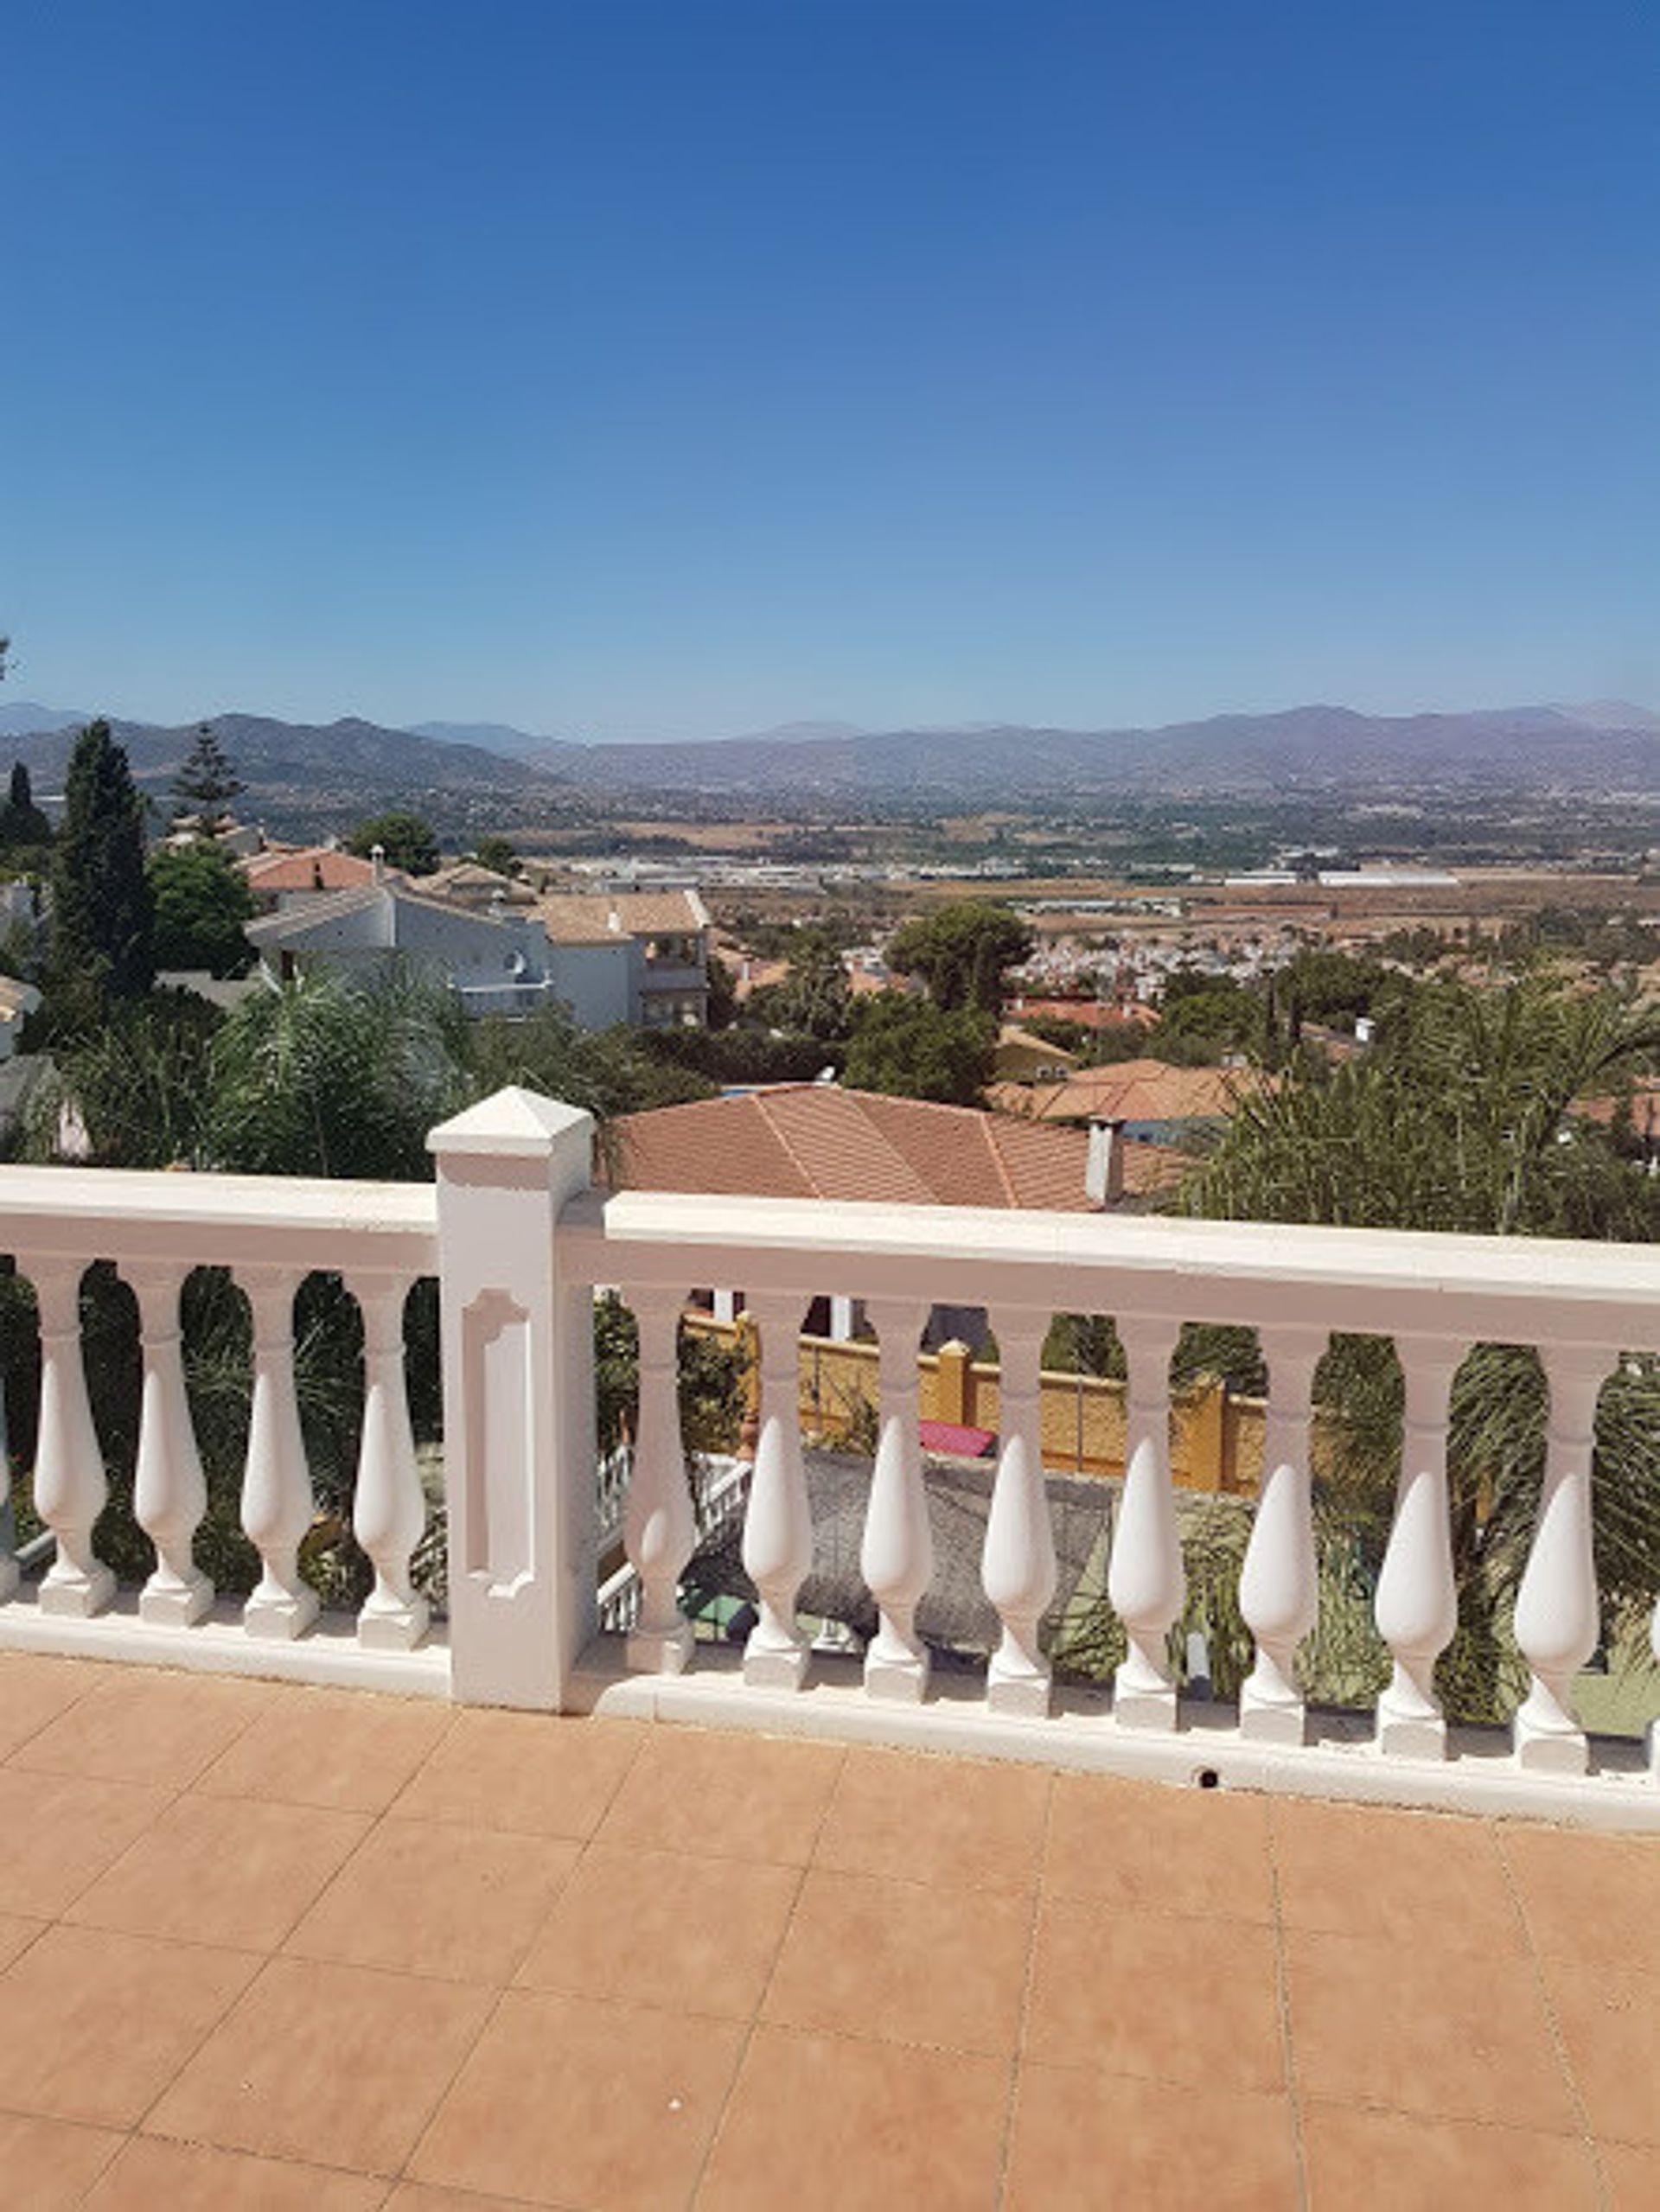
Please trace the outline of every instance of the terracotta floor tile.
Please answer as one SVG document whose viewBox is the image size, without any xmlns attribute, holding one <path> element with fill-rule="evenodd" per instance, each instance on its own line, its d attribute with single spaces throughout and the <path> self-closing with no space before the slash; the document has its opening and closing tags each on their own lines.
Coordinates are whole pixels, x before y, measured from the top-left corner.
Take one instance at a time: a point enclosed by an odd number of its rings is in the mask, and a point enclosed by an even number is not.
<svg viewBox="0 0 1660 2212">
<path fill-rule="evenodd" d="M 72 1775 L 29 1772 L 16 1767 L 0 1767 L 0 1838 L 3 1838 L 6 1906 L 26 1916 L 55 1917 L 150 1827 L 172 1800 L 169 1790 L 123 1782 L 92 1782 Z"/>
<path fill-rule="evenodd" d="M 1042 2063 L 1080 2066 L 1201 2087 L 1277 2093 L 1285 2083 L 1274 1931 L 1240 1921 L 1113 1913 L 1074 1900 L 1045 1898 L 1040 1909 L 1027 2029 L 1026 2056 Z"/>
<path fill-rule="evenodd" d="M 1615 1836 L 1505 1824 L 1498 1829 L 1500 1845 L 1515 1874 L 1531 1938 L 1541 1954 L 1660 1972 L 1660 1837 Z"/>
<path fill-rule="evenodd" d="M 140 2136 L 131 2138 L 86 2200 L 86 2212 L 378 2212 L 386 2196 L 386 2182 L 284 2161 L 267 2160 L 214 2148 Z"/>
<path fill-rule="evenodd" d="M 844 1757 L 841 1747 L 664 1725 L 652 1730 L 601 1826 L 602 1840 L 625 1847 L 677 1851 L 800 1865 L 809 1858 Z"/>
<path fill-rule="evenodd" d="M 96 1663 L 19 1653 L 0 1654 L 0 1757 L 7 1756 L 100 1683 L 113 1678 L 116 1670 Z"/>
<path fill-rule="evenodd" d="M 578 1997 L 649 2003 L 667 2010 L 748 2019 L 758 2003 L 796 1897 L 801 1876 L 793 1868 L 666 1853 L 623 1851 L 596 1842 L 590 1845 L 523 1962 L 517 1979 L 522 1985 Z"/>
<path fill-rule="evenodd" d="M 1601 2146 L 1599 2154 L 1612 2212 L 1651 2212 L 1660 2202 L 1660 2147 L 1606 2143 Z"/>
<path fill-rule="evenodd" d="M 637 1753 L 646 1731 L 644 1724 L 475 1709 L 463 1711 L 391 1807 L 399 1816 L 585 1839 L 595 1830 Z"/>
<path fill-rule="evenodd" d="M 1274 1916 L 1266 1799 L 1250 1794 L 1179 1788 L 1103 1776 L 1066 1775 L 1055 1780 L 1044 1875 L 1048 1892 L 1092 1901 L 1114 1910 L 1223 1916 L 1270 1924 Z"/>
<path fill-rule="evenodd" d="M 1594 2212 L 1598 2199 L 1595 2170 L 1588 2145 L 1580 2138 L 1469 2121 L 1431 2120 L 1422 2116 L 1310 2103 L 1303 2107 L 1303 2136 L 1312 2212 L 1446 2212 L 1452 2207 L 1504 2208 L 1504 2212 Z"/>
<path fill-rule="evenodd" d="M 1551 1958 L 1544 1962 L 1545 1977 L 1574 2075 L 1595 2136 L 1636 2143 L 1660 2145 L 1660 1976 L 1602 1965 L 1580 1965 Z"/>
<path fill-rule="evenodd" d="M 499 1986 L 511 1978 L 577 1862 L 582 1848 L 577 1842 L 499 1830 L 385 1819 L 303 1919 L 284 1947 L 292 1954 Z"/>
<path fill-rule="evenodd" d="M 492 1999 L 485 1989 L 281 1958 L 267 1962 L 253 1986 L 175 2081 L 144 2123 L 148 2132 L 370 2173 L 397 2171 L 482 2024 Z"/>
<path fill-rule="evenodd" d="M 412 2178 L 546 2203 L 605 2208 L 607 2212 L 668 2212 L 686 2203 L 737 2066 L 744 2030 L 735 2024 L 523 1992 L 510 1992 L 449 2093 L 408 2168 Z"/>
<path fill-rule="evenodd" d="M 363 1837 L 370 1824 L 367 1815 L 288 1805 L 205 1799 L 191 1794 L 176 1799 L 121 1858 L 86 1890 L 64 1916 L 72 1923 L 259 1951 L 278 1946 Z"/>
<path fill-rule="evenodd" d="M 1051 1776 L 1038 1769 L 858 1749 L 849 1750 L 826 1815 L 814 1863 L 836 1871 L 935 1883 L 1032 1888 L 1040 1871 Z"/>
<path fill-rule="evenodd" d="M 0 2192 L 11 2212 L 69 2212 L 82 2204 L 86 2190 L 124 2140 L 118 2132 L 66 2122 L 0 2113 Z"/>
<path fill-rule="evenodd" d="M 1032 1902 L 1016 1892 L 930 1887 L 814 1869 L 809 1870 L 763 2005 L 763 2018 L 782 2025 L 1012 2056 L 1018 2033 L 1031 1936 Z"/>
<path fill-rule="evenodd" d="M 405 2182 L 399 2185 L 387 2201 L 385 2212 L 513 2212 L 513 2208 L 523 2202 L 433 2185 Z"/>
<path fill-rule="evenodd" d="M 12 1765 L 31 1770 L 66 1773 L 98 1780 L 131 1782 L 175 1789 L 187 1787 L 278 1692 L 263 1683 L 132 1667 L 111 1675 L 10 1756 Z"/>
<path fill-rule="evenodd" d="M 1014 2212 L 1291 2212 L 1299 2201 L 1291 2101 L 1283 2094 L 1246 2094 L 1097 2074 L 1085 2069 L 1026 2064 L 1016 2086 L 1006 2204 Z"/>
<path fill-rule="evenodd" d="M 1399 1942 L 1523 1955 L 1528 1946 L 1493 1829 L 1483 1821 L 1364 1806 L 1276 1799 L 1271 1812 L 1281 1915 L 1286 1926 L 1389 1938 Z"/>
<path fill-rule="evenodd" d="M 386 1809 L 454 1723 L 454 1709 L 443 1701 L 287 1686 L 195 1784 L 203 1793 L 379 1813 Z"/>
<path fill-rule="evenodd" d="M 257 1969 L 258 1961 L 248 1954 L 78 1928 L 51 1928 L 0 1976 L 0 2049 L 5 2055 L 0 2088 L 6 2104 L 17 2110 L 119 2127 L 131 2126 L 214 2026 Z"/>
<path fill-rule="evenodd" d="M 996 2203 L 1010 2071 L 1005 2061 L 834 2037 L 816 2036 L 763 2025 L 757 2029 L 695 2203 L 699 2212 L 776 2212 L 779 2206 L 807 2205 L 804 2183 L 816 2177 L 825 2202 L 852 2208 L 927 2208 L 927 2212 L 987 2212 Z"/>
<path fill-rule="evenodd" d="M 1505 2123 L 1554 2133 L 1569 2132 L 1576 2123 L 1567 2087 L 1553 2044 L 1532 1960 L 1366 1937 L 1289 1930 L 1286 1939 L 1292 2032 L 1299 2084 L 1305 2096 L 1344 2105 L 1361 2104 L 1418 2114 Z"/>
</svg>

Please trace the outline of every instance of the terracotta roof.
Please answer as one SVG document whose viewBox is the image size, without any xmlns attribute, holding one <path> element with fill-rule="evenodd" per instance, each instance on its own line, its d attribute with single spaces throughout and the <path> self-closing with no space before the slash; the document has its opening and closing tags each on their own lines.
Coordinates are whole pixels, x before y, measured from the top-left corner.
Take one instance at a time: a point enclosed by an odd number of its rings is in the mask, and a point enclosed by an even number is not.
<svg viewBox="0 0 1660 2212">
<path fill-rule="evenodd" d="M 629 1188 L 664 1191 L 1036 1210 L 1091 1211 L 1084 1188 L 1088 1138 L 1082 1131 L 1036 1126 L 1003 1115 L 815 1084 L 782 1086 L 635 1114 L 622 1122 L 618 1182 Z"/>
<path fill-rule="evenodd" d="M 316 847 L 306 850 L 252 856 L 244 865 L 250 885 L 258 893 L 277 893 L 298 890 L 336 891 L 372 882 L 374 870 L 371 861 L 334 848 Z"/>
<path fill-rule="evenodd" d="M 616 890 L 592 894 L 546 894 L 537 902 L 536 910 L 551 940 L 567 943 L 604 942 L 619 934 L 638 937 L 693 933 L 708 927 L 708 914 L 696 891 Z"/>
<path fill-rule="evenodd" d="M 431 897 L 454 899 L 470 893 L 488 901 L 499 895 L 512 904 L 533 903 L 535 895 L 525 882 L 471 861 L 463 860 L 449 864 L 420 879 L 422 889 Z"/>
<path fill-rule="evenodd" d="M 989 1093 L 993 1104 L 1007 1112 L 1046 1121 L 1101 1119 L 1135 1121 L 1164 1121 L 1225 1119 L 1231 1116 L 1241 1092 L 1256 1087 L 1263 1079 L 1248 1070 L 1178 1067 L 1145 1058 L 1079 1070 L 1062 1082 L 1045 1085 L 996 1084 Z"/>
<path fill-rule="evenodd" d="M 1010 1010 L 1025 1020 L 1036 1016 L 1049 1016 L 1095 1030 L 1139 1028 L 1156 1028 L 1159 1017 L 1156 1010 L 1138 1001 L 1123 1005 L 1105 1004 L 1091 1000 L 1021 994 L 1010 1002 Z"/>
</svg>

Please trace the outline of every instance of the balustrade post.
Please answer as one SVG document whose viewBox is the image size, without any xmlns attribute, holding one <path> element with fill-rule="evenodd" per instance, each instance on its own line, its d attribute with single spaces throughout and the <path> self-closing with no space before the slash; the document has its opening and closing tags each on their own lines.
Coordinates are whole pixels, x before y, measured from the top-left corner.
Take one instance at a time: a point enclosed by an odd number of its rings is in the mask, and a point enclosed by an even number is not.
<svg viewBox="0 0 1660 2212">
<path fill-rule="evenodd" d="M 933 1577 L 933 1549 L 918 1436 L 918 1342 L 928 1309 L 909 1299 L 870 1300 L 865 1315 L 879 1334 L 879 1432 L 860 1555 L 860 1571 L 878 1606 L 878 1629 L 866 1649 L 865 1682 L 868 1694 L 891 1700 L 920 1701 L 929 1674 L 929 1654 L 914 1629 L 916 1607 Z"/>
<path fill-rule="evenodd" d="M 239 1272 L 252 1310 L 254 1377 L 241 1502 L 242 1526 L 262 1559 L 263 1576 L 244 1609 L 244 1628 L 250 1636 L 289 1641 L 302 1635 L 320 1611 L 318 1596 L 300 1574 L 297 1553 L 314 1519 L 314 1501 L 299 1413 L 294 1368 L 293 1303 L 300 1278 L 291 1269 L 252 1267 Z"/>
<path fill-rule="evenodd" d="M 1305 1737 L 1305 1704 L 1295 1675 L 1295 1650 L 1315 1623 L 1318 1612 L 1318 1570 L 1312 1519 L 1309 1457 L 1313 1375 L 1328 1340 L 1318 1330 L 1287 1327 L 1264 1330 L 1262 1342 L 1270 1379 L 1260 1492 L 1240 1584 L 1241 1613 L 1256 1641 L 1255 1665 L 1241 1692 L 1240 1729 L 1245 1739 L 1299 1745 Z"/>
<path fill-rule="evenodd" d="M 1593 1546 L 1592 1475 L 1597 1406 L 1602 1384 L 1618 1358 L 1618 1348 L 1554 1344 L 1540 1351 L 1548 1390 L 1547 1454 L 1534 1539 L 1518 1591 L 1514 1622 L 1516 1641 L 1532 1670 L 1531 1689 L 1513 1719 L 1513 1737 L 1517 1763 L 1525 1769 L 1582 1774 L 1588 1764 L 1588 1746 L 1574 1705 L 1573 1680 L 1597 1648 L 1600 1611 Z"/>
<path fill-rule="evenodd" d="M 993 1712 L 1031 1717 L 1044 1716 L 1050 1708 L 1051 1670 L 1038 1640 L 1038 1624 L 1055 1592 L 1057 1568 L 1040 1440 L 1040 1364 L 1048 1316 L 1000 1309 L 993 1318 L 999 1352 L 999 1454 L 981 1557 L 982 1585 L 1001 1622 L 1002 1635 L 987 1668 L 987 1705 Z"/>
<path fill-rule="evenodd" d="M 134 1515 L 156 1548 L 156 1565 L 138 1597 L 140 1618 L 160 1626 L 188 1627 L 201 1620 L 213 1607 L 214 1585 L 195 1562 L 192 1542 L 207 1508 L 207 1491 L 185 1386 L 180 1303 L 186 1268 L 157 1264 L 125 1269 L 138 1304 L 143 1362 L 143 1388 L 134 1494 Z"/>
<path fill-rule="evenodd" d="M 757 1686 L 799 1689 L 806 1675 L 810 1649 L 799 1628 L 795 1610 L 797 1593 L 812 1564 L 813 1529 L 800 1433 L 799 1331 L 803 1302 L 796 1296 L 751 1297 L 749 1308 L 760 1329 L 759 1431 L 750 1478 L 742 1546 L 743 1565 L 759 1593 L 759 1616 L 746 1641 L 744 1666 L 745 1681 Z"/>
<path fill-rule="evenodd" d="M 1649 1724 L 1647 1736 L 1650 1772 L 1656 1784 L 1660 1785 L 1660 1715 L 1657 1715 Z M 1657 1667 L 1660 1668 L 1660 1600 L 1657 1600 L 1650 1620 L 1650 1650 Z"/>
<path fill-rule="evenodd" d="M 1378 1699 L 1376 1733 L 1377 1748 L 1388 1756 L 1439 1760 L 1446 1755 L 1446 1723 L 1433 1688 L 1433 1667 L 1457 1627 L 1457 1585 L 1452 1546 L 1446 1459 L 1450 1393 L 1464 1348 L 1436 1339 L 1402 1337 L 1396 1343 L 1405 1378 L 1405 1415 L 1395 1518 L 1376 1594 L 1375 1622 L 1393 1657 L 1392 1680 Z"/>
<path fill-rule="evenodd" d="M 419 1643 L 428 1627 L 429 1607 L 410 1580 L 410 1560 L 425 1527 L 426 1511 L 408 1407 L 403 1317 L 410 1284 L 406 1278 L 354 1273 L 347 1281 L 360 1307 L 364 1329 L 365 1395 L 353 1515 L 354 1534 L 375 1568 L 375 1583 L 358 1616 L 357 1641 L 367 1649 L 411 1650 Z"/>
<path fill-rule="evenodd" d="M 42 1382 L 34 1483 L 35 1508 L 56 1538 L 56 1558 L 40 1586 L 39 1608 L 43 1614 L 86 1618 L 104 1610 L 115 1594 L 115 1576 L 98 1559 L 93 1548 L 92 1530 L 107 1500 L 107 1484 L 102 1453 L 87 1396 L 81 1341 L 80 1289 L 86 1265 L 80 1260 L 49 1259 L 30 1267 L 41 1316 Z"/>
<path fill-rule="evenodd" d="M 1169 1367 L 1180 1324 L 1163 1319 L 1119 1319 L 1117 1325 L 1129 1368 L 1126 1402 L 1126 1472 L 1108 1565 L 1108 1597 L 1126 1627 L 1129 1649 L 1114 1676 L 1114 1716 L 1120 1725 L 1171 1731 L 1177 1724 L 1178 1694 L 1166 1654 L 1167 1635 L 1183 1605 L 1185 1581 L 1171 1480 L 1169 1446 Z"/>
<path fill-rule="evenodd" d="M 597 1624 L 593 1297 L 588 1284 L 562 1282 L 557 1261 L 560 1214 L 591 1179 L 594 1123 L 584 1112 L 511 1087 L 433 1130 L 427 1142 L 437 1160 L 445 1420 L 444 1473 L 449 1544 L 449 1605 L 452 1693 L 461 1702 L 556 1711 L 569 1702 L 571 1673 Z"/>
<path fill-rule="evenodd" d="M 684 1297 L 676 1290 L 655 1287 L 627 1292 L 638 1327 L 639 1413 L 623 1527 L 626 1553 L 641 1582 L 639 1619 L 627 1638 L 628 1665 L 642 1672 L 682 1673 L 693 1652 L 693 1629 L 679 1604 L 679 1580 L 696 1546 L 696 1525 L 687 1480 L 680 1418 L 678 1337 Z"/>
<path fill-rule="evenodd" d="M 16 1523 L 11 1495 L 10 1453 L 3 1380 L 0 1377 L 0 1603 L 16 1596 L 22 1578 L 15 1554 Z"/>
</svg>

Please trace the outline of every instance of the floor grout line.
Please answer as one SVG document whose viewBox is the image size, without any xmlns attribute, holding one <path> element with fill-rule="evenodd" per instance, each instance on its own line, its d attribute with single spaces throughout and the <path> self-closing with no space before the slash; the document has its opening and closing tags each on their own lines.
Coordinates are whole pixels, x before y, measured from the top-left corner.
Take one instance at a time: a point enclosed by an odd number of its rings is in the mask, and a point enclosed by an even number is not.
<svg viewBox="0 0 1660 2212">
<path fill-rule="evenodd" d="M 1273 1906 L 1277 2002 L 1287 2100 L 1291 2121 L 1299 2205 L 1307 2212 L 1311 2203 L 1303 2121 L 1303 2103 L 1296 2058 L 1286 1938 L 1277 1850 L 1277 1833 L 1274 1808 L 1271 1803 L 1266 1825 L 1265 1843 Z"/>
<path fill-rule="evenodd" d="M 999 2148 L 995 2202 L 999 2209 L 1006 2204 L 1031 2004 L 1046 1885 L 1046 1876 L 1057 1779 L 1053 1770 L 1050 1771 L 1031 1897 L 1031 1919 L 1014 2046 L 1009 2066 L 1009 2081 Z"/>
<path fill-rule="evenodd" d="M 762 2017 L 792 1928 L 809 1872 L 813 1871 L 827 1822 L 847 1769 L 849 1751 L 843 1746 L 831 1787 L 825 1794 L 809 1848 L 798 1872 L 795 1890 L 765 1978 L 744 2029 L 733 2069 L 702 2157 L 689 2186 L 686 2200 L 688 2206 L 695 2208 L 724 2135 Z"/>
<path fill-rule="evenodd" d="M 1603 2212 L 1610 2212 L 1612 2198 L 1601 2154 L 1572 2062 L 1526 1907 L 1523 1893 L 1506 1848 L 1503 1824 L 1492 1823 L 1490 1827 L 1512 1905 L 1524 1933 L 1528 1955 L 1555 2056 L 1565 2082 L 1593 2164 L 1599 2204 Z"/>
</svg>

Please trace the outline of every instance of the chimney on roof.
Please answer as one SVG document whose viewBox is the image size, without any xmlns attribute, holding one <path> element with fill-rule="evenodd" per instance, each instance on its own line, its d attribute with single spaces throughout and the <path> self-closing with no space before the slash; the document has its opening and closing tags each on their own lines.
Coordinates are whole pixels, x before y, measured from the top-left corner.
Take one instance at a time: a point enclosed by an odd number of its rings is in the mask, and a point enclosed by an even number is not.
<svg viewBox="0 0 1660 2212">
<path fill-rule="evenodd" d="M 386 858 L 385 847 L 378 843 L 372 846 L 370 855 L 373 879 L 377 884 L 384 880 Z"/>
<path fill-rule="evenodd" d="M 1085 1195 L 1097 1206 L 1112 1206 L 1124 1196 L 1124 1125 L 1122 1120 L 1093 1117 L 1089 1123 L 1085 1175 Z"/>
</svg>

